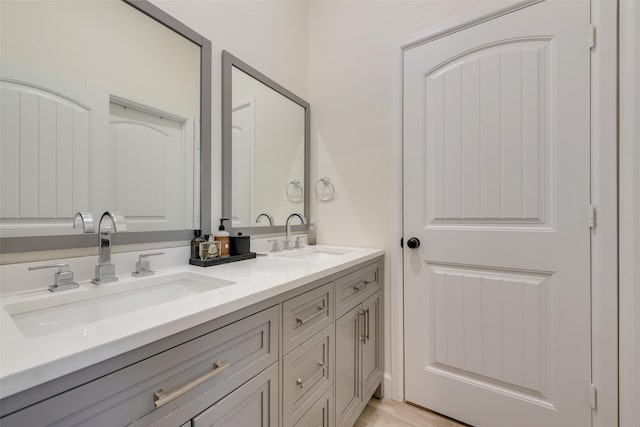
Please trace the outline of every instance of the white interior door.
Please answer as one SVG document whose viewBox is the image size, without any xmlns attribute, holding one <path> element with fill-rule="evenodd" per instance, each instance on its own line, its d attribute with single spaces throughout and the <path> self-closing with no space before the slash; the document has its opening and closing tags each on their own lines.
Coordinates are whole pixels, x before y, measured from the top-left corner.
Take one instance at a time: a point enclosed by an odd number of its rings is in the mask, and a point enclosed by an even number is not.
<svg viewBox="0 0 640 427">
<path fill-rule="evenodd" d="M 581 427 L 591 425 L 590 391 L 590 232 L 588 217 L 590 198 L 590 91 L 589 2 L 546 0 L 405 51 L 404 72 L 404 239 L 415 237 L 422 243 L 415 250 L 405 246 L 405 391 L 407 400 L 478 427 Z"/>
</svg>

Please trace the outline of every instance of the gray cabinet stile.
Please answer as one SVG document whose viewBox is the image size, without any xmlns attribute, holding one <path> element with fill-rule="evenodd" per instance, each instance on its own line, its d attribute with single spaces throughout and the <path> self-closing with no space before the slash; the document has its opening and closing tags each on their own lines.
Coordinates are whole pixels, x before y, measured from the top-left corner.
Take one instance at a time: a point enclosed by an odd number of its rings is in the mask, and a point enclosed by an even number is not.
<svg viewBox="0 0 640 427">
<path fill-rule="evenodd" d="M 381 392 L 383 361 L 382 310 L 382 256 L 325 277 L 278 296 L 89 368 L 0 401 L 0 423 L 3 427 L 20 426 L 143 426 L 180 427 L 223 426 L 317 427 L 352 426 L 375 391 Z"/>
</svg>

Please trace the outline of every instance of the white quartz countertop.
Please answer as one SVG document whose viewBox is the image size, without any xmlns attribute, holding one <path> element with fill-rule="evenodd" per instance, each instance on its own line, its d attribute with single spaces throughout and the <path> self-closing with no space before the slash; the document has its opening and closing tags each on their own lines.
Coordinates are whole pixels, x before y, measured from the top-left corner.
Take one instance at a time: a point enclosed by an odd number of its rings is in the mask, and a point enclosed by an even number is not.
<svg viewBox="0 0 640 427">
<path fill-rule="evenodd" d="M 254 259 L 205 268 L 187 265 L 157 271 L 154 278 L 190 272 L 209 277 L 236 282 L 231 285 L 118 315 L 97 321 L 40 336 L 26 337 L 13 321 L 7 309 L 13 305 L 49 297 L 54 294 L 44 289 L 1 295 L 0 328 L 0 398 L 6 397 L 116 356 L 291 290 L 321 278 L 383 255 L 380 249 L 316 246 L 311 250 L 348 250 L 345 254 L 310 259 L 271 255 Z M 135 284 L 136 280 L 142 281 L 146 279 L 121 276 L 118 282 L 96 286 L 86 282 L 79 284 L 81 288 L 55 293 L 59 295 L 66 293 L 95 292 L 97 287 L 110 287 Z"/>
</svg>

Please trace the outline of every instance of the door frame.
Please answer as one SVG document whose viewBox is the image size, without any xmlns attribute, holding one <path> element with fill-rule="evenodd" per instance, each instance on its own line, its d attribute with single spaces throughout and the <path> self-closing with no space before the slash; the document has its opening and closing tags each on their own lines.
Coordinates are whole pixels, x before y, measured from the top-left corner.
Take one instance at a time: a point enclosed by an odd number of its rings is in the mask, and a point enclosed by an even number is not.
<svg viewBox="0 0 640 427">
<path fill-rule="evenodd" d="M 597 29 L 591 57 L 591 136 L 591 202 L 597 209 L 597 223 L 591 234 L 592 302 L 592 381 L 596 387 L 597 409 L 592 411 L 593 427 L 618 427 L 618 194 L 617 73 L 617 30 L 618 1 L 591 0 L 591 23 Z M 393 228 L 388 246 L 393 249 L 389 251 L 390 304 L 389 323 L 390 360 L 385 378 L 385 396 L 400 402 L 404 401 L 404 303 L 403 250 L 398 244 L 403 235 L 403 65 L 405 51 L 417 46 L 539 2 L 544 0 L 509 0 L 489 4 L 451 21 L 434 26 L 398 41 L 393 48 L 392 93 L 392 138 L 391 151 L 392 167 L 391 186 L 396 190 L 391 212 Z M 585 49 L 589 38 L 585 30 Z M 585 389 L 585 400 L 590 392 Z"/>
</svg>

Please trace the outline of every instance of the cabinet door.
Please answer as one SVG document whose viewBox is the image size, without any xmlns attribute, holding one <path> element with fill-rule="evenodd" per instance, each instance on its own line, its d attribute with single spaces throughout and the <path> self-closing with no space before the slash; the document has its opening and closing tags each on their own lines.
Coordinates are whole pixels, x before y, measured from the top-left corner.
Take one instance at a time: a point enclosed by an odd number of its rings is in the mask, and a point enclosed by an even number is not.
<svg viewBox="0 0 640 427">
<path fill-rule="evenodd" d="M 359 364 L 360 340 L 363 339 L 361 318 L 365 313 L 359 305 L 336 321 L 336 366 L 335 391 L 336 425 L 341 426 L 349 425 L 350 421 L 360 405 L 362 393 L 360 385 Z"/>
<path fill-rule="evenodd" d="M 296 422 L 295 427 L 333 427 L 334 423 L 333 404 L 332 396 L 333 396 L 332 390 L 328 390 L 309 410 L 300 420 Z"/>
<path fill-rule="evenodd" d="M 361 346 L 362 351 L 361 355 L 362 371 L 362 382 L 363 398 L 366 399 L 373 393 L 378 386 L 382 378 L 381 353 L 381 322 L 382 302 L 381 293 L 379 292 L 363 302 L 362 309 L 364 312 L 364 339 Z"/>
<path fill-rule="evenodd" d="M 227 396 L 193 419 L 193 427 L 238 427 L 242 426 L 253 427 L 278 427 L 278 368 L 275 364 Z"/>
<path fill-rule="evenodd" d="M 283 358 L 282 390 L 283 426 L 288 427 L 295 424 L 325 392 L 330 389 L 333 382 L 334 356 L 334 329 L 331 325 L 291 352 Z"/>
</svg>

